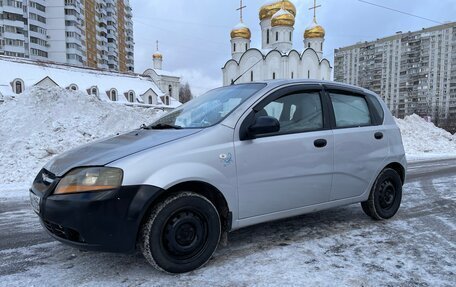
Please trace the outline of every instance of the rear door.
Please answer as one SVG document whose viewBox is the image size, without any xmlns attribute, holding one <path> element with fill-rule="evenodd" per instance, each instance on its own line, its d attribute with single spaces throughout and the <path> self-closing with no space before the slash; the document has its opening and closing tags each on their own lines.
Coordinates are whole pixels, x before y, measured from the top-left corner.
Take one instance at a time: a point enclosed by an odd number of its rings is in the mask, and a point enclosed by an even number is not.
<svg viewBox="0 0 456 287">
<path fill-rule="evenodd" d="M 327 94 L 331 102 L 332 114 L 332 122 L 334 130 L 334 172 L 332 189 L 331 194 L 331 200 L 337 200 L 355 197 L 362 195 L 369 187 L 370 183 L 374 180 L 381 169 L 389 152 L 385 130 L 370 99 L 360 91 L 347 89 L 342 89 L 330 86 L 325 86 Z"/>
<path fill-rule="evenodd" d="M 235 140 L 235 148 L 238 180 L 239 208 L 240 219 L 247 218 L 285 211 L 311 205 L 327 202 L 330 196 L 333 165 L 333 152 L 334 148 L 333 135 L 329 125 L 329 119 L 325 113 L 328 99 L 322 97 L 322 89 L 320 85 L 310 86 L 301 85 L 282 89 L 266 98 L 253 108 L 247 117 L 241 123 L 240 133 L 254 121 L 255 117 L 264 116 L 273 116 L 282 124 L 279 132 L 272 134 L 264 134 L 252 140 Z"/>
</svg>

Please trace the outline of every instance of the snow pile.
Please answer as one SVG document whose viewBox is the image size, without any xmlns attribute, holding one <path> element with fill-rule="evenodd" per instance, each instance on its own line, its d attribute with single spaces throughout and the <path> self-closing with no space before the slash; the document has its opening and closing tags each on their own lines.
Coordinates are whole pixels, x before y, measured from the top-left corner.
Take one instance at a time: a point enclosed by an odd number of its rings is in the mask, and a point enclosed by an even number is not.
<svg viewBox="0 0 456 287">
<path fill-rule="evenodd" d="M 426 121 L 414 113 L 413 115 L 405 117 L 405 119 L 396 119 L 396 121 L 401 130 L 404 145 L 407 155 L 407 160 L 414 160 L 434 158 L 456 157 L 456 136 L 442 129 L 437 127 L 432 123 Z"/>
<path fill-rule="evenodd" d="M 42 88 L 36 87 L 29 90 L 23 94 L 13 97 L 4 97 L 4 103 L 0 102 L 0 137 L 1 141 L 0 150 L 0 184 L 23 182 L 30 183 L 44 164 L 54 156 L 82 144 L 137 128 L 142 124 L 152 123 L 157 114 L 155 110 L 136 107 L 130 107 L 120 104 L 101 101 L 96 97 L 59 88 Z"/>
</svg>

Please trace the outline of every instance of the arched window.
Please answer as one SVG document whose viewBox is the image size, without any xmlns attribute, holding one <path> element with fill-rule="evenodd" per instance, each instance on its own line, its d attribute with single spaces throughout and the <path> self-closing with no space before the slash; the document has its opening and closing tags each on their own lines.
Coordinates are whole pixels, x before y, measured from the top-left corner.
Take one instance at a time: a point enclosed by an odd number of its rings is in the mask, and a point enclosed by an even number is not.
<svg viewBox="0 0 456 287">
<path fill-rule="evenodd" d="M 250 74 L 251 78 L 251 82 L 255 81 L 254 80 L 254 74 L 252 70 L 251 72 L 251 76 Z"/>
<path fill-rule="evenodd" d="M 310 70 L 308 70 L 308 79 L 310 79 Z"/>
<path fill-rule="evenodd" d="M 128 100 L 133 103 L 134 101 L 135 103 L 135 93 L 132 91 L 131 90 L 128 94 Z"/>
<path fill-rule="evenodd" d="M 270 31 L 271 30 L 267 29 L 267 36 L 266 34 L 267 40 L 267 44 L 271 43 L 270 42 Z"/>
<path fill-rule="evenodd" d="M 149 96 L 148 101 L 148 102 L 151 106 L 153 104 L 153 100 L 152 96 Z"/>
<path fill-rule="evenodd" d="M 90 90 L 90 94 L 93 95 L 98 96 L 98 88 L 96 87 L 92 87 Z"/>
<path fill-rule="evenodd" d="M 79 89 L 77 85 L 75 84 L 71 84 L 67 89 L 69 90 L 76 91 Z"/>
<path fill-rule="evenodd" d="M 291 43 L 292 39 L 292 32 L 290 32 L 289 35 L 289 40 Z"/>
<path fill-rule="evenodd" d="M 173 92 L 172 85 L 170 85 L 168 86 L 169 96 L 172 96 L 173 94 Z"/>
<path fill-rule="evenodd" d="M 170 98 L 171 97 L 167 96 L 165 98 L 165 103 L 166 105 L 170 105 Z"/>
<path fill-rule="evenodd" d="M 115 89 L 111 89 L 110 92 L 110 99 L 113 101 L 117 101 L 117 91 Z"/>
<path fill-rule="evenodd" d="M 310 42 L 309 44 L 308 42 L 308 48 L 312 47 L 311 46 Z"/>
<path fill-rule="evenodd" d="M 280 33 L 276 32 L 276 41 L 280 40 L 279 39 L 279 34 Z"/>
<path fill-rule="evenodd" d="M 236 52 L 236 43 L 233 43 L 233 51 Z"/>
<path fill-rule="evenodd" d="M 276 79 L 276 74 L 277 73 L 273 72 L 273 79 Z"/>
<path fill-rule="evenodd" d="M 24 90 L 24 82 L 20 79 L 15 79 L 13 82 L 13 92 L 16 94 L 21 94 Z"/>
<path fill-rule="evenodd" d="M 245 47 L 246 52 L 248 49 L 248 44 L 246 42 Z"/>
<path fill-rule="evenodd" d="M 291 75 L 291 79 L 294 79 L 294 72 L 292 72 Z"/>
<path fill-rule="evenodd" d="M 321 51 L 323 51 L 323 43 L 321 43 Z"/>
</svg>

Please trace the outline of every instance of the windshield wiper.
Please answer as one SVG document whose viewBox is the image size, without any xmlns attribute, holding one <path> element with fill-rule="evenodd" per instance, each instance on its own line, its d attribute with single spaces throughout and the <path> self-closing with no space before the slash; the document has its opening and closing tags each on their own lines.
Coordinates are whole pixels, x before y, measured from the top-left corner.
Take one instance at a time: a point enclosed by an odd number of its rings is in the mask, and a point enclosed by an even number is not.
<svg viewBox="0 0 456 287">
<path fill-rule="evenodd" d="M 158 130 L 171 129 L 182 129 L 182 127 L 177 125 L 169 124 L 165 124 L 162 123 L 158 124 L 146 127 L 146 129 L 154 129 Z"/>
</svg>

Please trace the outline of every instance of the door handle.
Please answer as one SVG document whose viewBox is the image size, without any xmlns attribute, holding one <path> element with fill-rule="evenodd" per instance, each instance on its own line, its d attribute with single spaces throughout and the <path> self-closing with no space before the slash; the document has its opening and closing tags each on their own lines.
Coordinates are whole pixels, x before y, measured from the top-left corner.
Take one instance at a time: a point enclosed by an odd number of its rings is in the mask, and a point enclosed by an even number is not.
<svg viewBox="0 0 456 287">
<path fill-rule="evenodd" d="M 379 140 L 383 139 L 383 135 L 384 136 L 382 132 L 377 132 L 377 134 L 376 132 L 374 136 L 375 138 L 375 139 Z"/>
<path fill-rule="evenodd" d="M 326 146 L 327 144 L 327 140 L 323 139 L 318 139 L 314 141 L 314 146 L 317 148 L 322 148 Z"/>
</svg>

